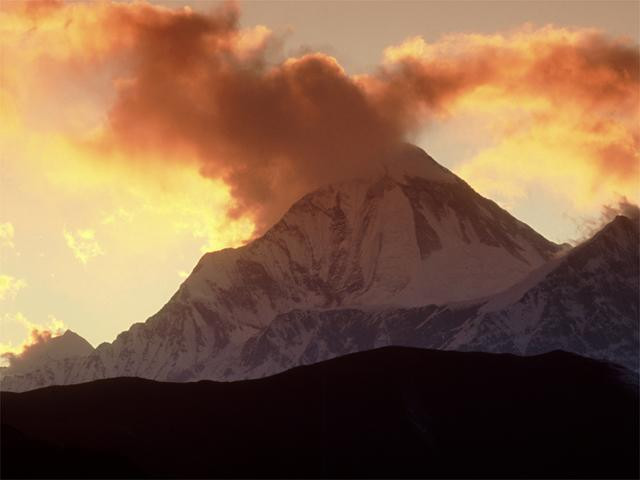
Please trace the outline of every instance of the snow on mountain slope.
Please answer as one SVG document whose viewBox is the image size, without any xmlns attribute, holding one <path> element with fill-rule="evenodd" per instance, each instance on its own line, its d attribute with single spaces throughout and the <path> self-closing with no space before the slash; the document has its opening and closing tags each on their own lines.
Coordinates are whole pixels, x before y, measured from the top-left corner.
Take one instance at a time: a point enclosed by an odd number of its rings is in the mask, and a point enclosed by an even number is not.
<svg viewBox="0 0 640 480">
<path fill-rule="evenodd" d="M 484 300 L 450 305 L 367 311 L 359 309 L 346 309 L 327 311 L 294 311 L 278 316 L 269 327 L 246 344 L 243 359 L 243 376 L 258 377 L 352 352 L 370 349 L 385 345 L 395 345 L 454 350 L 481 351 L 532 355 L 560 349 L 621 364 L 637 372 L 640 350 L 639 325 L 639 252 L 640 240 L 637 220 L 619 216 L 590 240 L 559 258 L 551 261 L 524 280 L 503 292 Z"/>
<path fill-rule="evenodd" d="M 206 255 L 184 286 L 192 296 L 208 301 L 240 295 L 251 311 L 236 320 L 262 326 L 271 320 L 263 313 L 284 311 L 277 302 L 284 300 L 286 308 L 311 305 L 326 308 L 348 305 L 396 304 L 415 305 L 433 302 L 438 303 L 472 298 L 497 291 L 520 279 L 554 255 L 558 248 L 491 202 L 479 196 L 466 184 L 419 151 L 421 161 L 429 168 L 417 169 L 411 161 L 401 177 L 398 172 L 404 162 L 393 162 L 395 172 L 386 172 L 376 177 L 330 186 L 305 196 L 264 236 L 243 249 L 231 251 L 222 266 L 217 253 Z M 245 297 L 246 289 L 236 293 L 238 284 L 258 292 L 255 296 Z M 456 288 L 442 287 L 450 278 L 457 281 Z M 415 159 L 417 148 L 400 160 Z"/>
<path fill-rule="evenodd" d="M 243 344 L 264 330 L 276 316 L 296 309 L 376 308 L 384 306 L 405 307 L 461 301 L 493 294 L 524 278 L 527 274 L 553 257 L 561 249 L 490 201 L 477 194 L 469 185 L 441 166 L 419 148 L 407 145 L 381 163 L 374 174 L 322 188 L 303 197 L 264 235 L 244 247 L 206 254 L 167 304 L 156 315 L 120 334 L 113 343 L 101 345 L 80 364 L 50 365 L 32 375 L 31 383 L 71 383 L 98 378 L 127 375 L 162 380 L 218 379 L 232 377 L 242 361 Z"/>
<path fill-rule="evenodd" d="M 621 363 L 638 372 L 640 303 L 639 254 L 640 239 L 637 219 L 619 216 L 591 239 L 568 253 L 559 265 L 512 303 L 504 308 L 502 303 L 517 291 L 517 286 L 494 298 L 480 309 L 478 317 L 470 321 L 446 346 L 451 349 L 509 351 L 530 355 L 554 349 L 560 349 Z"/>
</svg>

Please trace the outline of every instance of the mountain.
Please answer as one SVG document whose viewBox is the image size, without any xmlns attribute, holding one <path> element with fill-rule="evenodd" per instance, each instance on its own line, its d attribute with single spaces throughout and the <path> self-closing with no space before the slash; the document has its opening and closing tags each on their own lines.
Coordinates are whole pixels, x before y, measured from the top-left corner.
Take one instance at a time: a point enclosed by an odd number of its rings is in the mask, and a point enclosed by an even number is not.
<svg viewBox="0 0 640 480">
<path fill-rule="evenodd" d="M 84 357 L 91 354 L 94 350 L 92 346 L 83 338 L 71 330 L 67 330 L 64 334 L 28 346 L 22 354 L 5 356 L 9 361 L 9 366 L 3 369 L 3 375 L 24 373 L 47 365 L 52 362 L 79 357 Z"/>
<path fill-rule="evenodd" d="M 494 297 L 480 309 L 480 315 L 467 324 L 466 332 L 454 338 L 448 347 L 456 349 L 464 345 L 464 349 L 485 350 L 485 344 L 492 351 L 510 351 L 528 355 L 556 349 L 564 350 L 619 362 L 639 372 L 640 266 L 640 240 L 638 220 L 618 216 L 591 239 L 567 254 L 549 273 L 538 272 L 525 282 L 510 289 L 503 295 Z"/>
<path fill-rule="evenodd" d="M 415 308 L 307 310 L 296 310 L 280 315 L 261 333 L 246 343 L 243 356 L 244 377 L 256 377 L 352 352 L 366 350 L 385 345 L 400 345 L 451 350 L 478 351 L 532 355 L 559 349 L 619 363 L 636 372 L 640 371 L 639 361 L 640 355 L 639 321 L 640 316 L 639 227 L 637 219 L 618 216 L 592 238 L 533 272 L 522 281 L 500 293 L 481 300 L 440 306 L 430 305 Z"/>
<path fill-rule="evenodd" d="M 404 146 L 381 163 L 373 175 L 324 187 L 303 197 L 266 234 L 245 246 L 206 254 L 167 304 L 156 315 L 120 334 L 112 344 L 103 344 L 81 361 L 48 365 L 36 371 L 3 379 L 2 388 L 11 390 L 31 388 L 51 384 L 64 384 L 118 376 L 136 376 L 159 380 L 229 379 L 242 378 L 246 343 L 267 329 L 275 318 L 292 310 L 406 307 L 464 301 L 496 293 L 517 282 L 555 256 L 561 249 L 490 201 L 416 147 Z"/>
<path fill-rule="evenodd" d="M 640 457 L 638 384 L 619 367 L 563 352 L 526 357 L 480 353 L 447 352 L 393 347 L 354 354 L 258 380 L 224 383 L 205 381 L 193 383 L 166 383 L 134 378 L 106 379 L 78 385 L 49 387 L 25 393 L 2 392 L 2 478 L 355 478 L 637 478 Z"/>
</svg>

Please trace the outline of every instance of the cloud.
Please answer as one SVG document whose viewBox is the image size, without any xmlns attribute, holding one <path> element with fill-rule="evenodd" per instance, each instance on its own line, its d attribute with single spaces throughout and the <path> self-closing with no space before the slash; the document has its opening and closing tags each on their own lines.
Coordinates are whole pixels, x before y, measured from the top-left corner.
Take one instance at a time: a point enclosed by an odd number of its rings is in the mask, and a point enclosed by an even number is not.
<svg viewBox="0 0 640 480">
<path fill-rule="evenodd" d="M 70 248 L 76 258 L 85 266 L 89 260 L 100 255 L 104 255 L 104 252 L 95 238 L 95 232 L 90 229 L 79 229 L 74 232 L 76 233 L 64 229 L 63 234 L 68 247 Z"/>
<path fill-rule="evenodd" d="M 625 196 L 618 201 L 617 205 L 613 206 L 609 205 L 603 207 L 603 217 L 605 221 L 609 222 L 619 215 L 624 216 L 636 221 L 640 220 L 640 209 L 638 205 L 630 202 Z"/>
<path fill-rule="evenodd" d="M 251 214 L 261 226 L 272 222 L 292 200 L 316 186 L 361 171 L 370 159 L 387 149 L 401 138 L 401 133 L 381 115 L 356 81 L 347 75 L 335 59 L 320 52 L 270 62 L 269 57 L 274 41 L 264 30 L 249 56 L 237 23 L 237 12 L 224 9 L 209 17 L 180 12 L 167 13 L 159 22 L 145 21 L 143 29 L 136 18 L 129 18 L 131 28 L 139 34 L 132 54 L 133 62 L 127 78 L 119 82 L 115 101 L 109 110 L 107 135 L 103 139 L 107 148 L 117 145 L 133 155 L 146 151 L 172 152 L 174 157 L 182 157 L 194 162 L 204 176 L 224 179 L 236 202 L 234 213 L 240 215 Z"/>
<path fill-rule="evenodd" d="M 215 30 L 215 22 L 207 27 L 191 18 L 173 19 L 152 34 L 152 38 L 181 38 L 174 52 L 190 52 L 186 61 L 182 54 L 166 55 L 162 42 L 148 41 L 136 50 L 139 60 L 129 81 L 122 85 L 108 118 L 114 143 L 132 148 L 193 148 L 203 175 L 223 179 L 231 188 L 238 214 L 252 213 L 261 227 L 275 220 L 293 200 L 318 185 L 361 172 L 376 158 L 435 118 L 465 114 L 486 115 L 496 145 L 468 161 L 460 171 L 473 183 L 483 186 L 492 179 L 511 191 L 530 181 L 548 184 L 578 176 L 573 195 L 577 204 L 595 197 L 594 190 L 607 193 L 612 189 L 629 195 L 639 172 L 638 108 L 638 48 L 625 39 L 612 39 L 596 31 L 527 27 L 507 35 L 452 35 L 430 45 L 419 39 L 386 51 L 384 64 L 375 74 L 354 78 L 347 76 L 334 58 L 318 53 L 269 64 L 258 49 L 252 65 L 239 60 L 229 41 L 222 41 L 223 49 L 203 40 L 211 35 L 225 38 L 238 27 L 226 23 L 227 30 Z M 178 70 L 180 75 L 166 74 Z"/>
<path fill-rule="evenodd" d="M 313 53 L 294 58 L 283 58 L 278 37 L 262 26 L 250 29 L 239 29 L 237 8 L 229 4 L 209 15 L 196 14 L 188 10 L 171 10 L 143 4 L 71 4 L 32 18 L 27 23 L 35 64 L 46 64 L 52 78 L 42 90 L 50 89 L 52 82 L 67 71 L 85 75 L 89 70 L 111 76 L 114 89 L 104 125 L 85 146 L 96 156 L 107 157 L 117 151 L 130 160 L 133 168 L 146 168 L 151 176 L 177 162 L 191 165 L 208 178 L 223 180 L 229 187 L 234 201 L 229 207 L 231 216 L 250 216 L 263 226 L 275 220 L 292 201 L 315 186 L 361 172 L 371 158 L 401 139 L 401 132 L 381 116 L 358 83 L 347 75 L 335 59 L 322 53 Z M 5 83 L 19 90 L 22 85 L 17 81 Z M 64 27 L 64 35 L 55 36 Z"/>
<path fill-rule="evenodd" d="M 13 277 L 8 275 L 0 274 L 0 301 L 14 299 L 19 291 L 28 285 L 23 279 L 17 279 Z"/>
<path fill-rule="evenodd" d="M 349 76 L 332 56 L 319 52 L 286 58 L 280 38 L 263 25 L 243 30 L 239 25 L 239 7 L 229 3 L 209 14 L 137 3 L 71 3 L 8 13 L 6 43 L 27 46 L 8 59 L 3 84 L 17 111 L 30 111 L 37 100 L 38 122 L 54 111 L 65 132 L 77 133 L 77 125 L 66 123 L 79 115 L 61 115 L 51 104 L 51 90 L 81 91 L 79 103 L 93 99 L 80 117 L 93 127 L 76 138 L 79 147 L 92 162 L 110 165 L 116 158 L 131 170 L 156 179 L 180 166 L 196 170 L 204 177 L 224 183 L 230 194 L 224 215 L 251 220 L 260 232 L 279 217 L 291 202 L 316 186 L 361 173 L 400 142 L 409 139 L 431 122 L 458 116 L 482 116 L 492 145 L 458 166 L 458 172 L 484 193 L 510 199 L 527 195 L 526 185 L 538 182 L 582 204 L 606 201 L 611 192 L 632 196 L 639 167 L 638 104 L 639 80 L 638 45 L 591 30 L 525 26 L 503 35 L 452 34 L 430 44 L 418 36 L 386 50 L 379 69 L 367 75 Z M 42 84 L 24 86 L 24 78 L 44 79 Z M 89 84 L 100 101 L 83 92 Z M 26 62 L 30 71 L 48 74 L 24 76 Z"/>
<path fill-rule="evenodd" d="M 482 150 L 458 167 L 457 172 L 486 194 L 506 200 L 514 200 L 527 195 L 526 189 L 533 184 L 544 185 L 567 196 L 576 206 L 595 206 L 610 198 L 611 193 L 637 196 L 640 171 L 640 138 L 637 128 L 640 118 L 640 57 L 637 44 L 628 39 L 611 37 L 594 30 L 526 26 L 503 35 L 451 34 L 430 45 L 418 36 L 386 50 L 381 74 L 368 80 L 373 93 L 398 108 L 402 115 L 419 123 L 422 118 L 443 118 L 461 116 L 481 117 L 486 125 L 485 135 L 492 140 L 492 145 Z"/>
<path fill-rule="evenodd" d="M 55 337 L 62 335 L 66 329 L 64 323 L 53 316 L 49 315 L 47 323 L 43 325 L 37 324 L 30 321 L 20 312 L 13 314 L 6 314 L 0 315 L 0 321 L 3 325 L 3 330 L 9 323 L 18 325 L 26 329 L 26 337 L 24 341 L 15 345 L 11 342 L 0 342 L 0 358 L 4 360 L 10 367 L 20 362 L 22 358 L 26 357 L 31 350 L 45 343 Z"/>
<path fill-rule="evenodd" d="M 0 247 L 13 248 L 15 246 L 13 242 L 14 234 L 15 232 L 13 224 L 10 222 L 0 223 Z"/>
</svg>

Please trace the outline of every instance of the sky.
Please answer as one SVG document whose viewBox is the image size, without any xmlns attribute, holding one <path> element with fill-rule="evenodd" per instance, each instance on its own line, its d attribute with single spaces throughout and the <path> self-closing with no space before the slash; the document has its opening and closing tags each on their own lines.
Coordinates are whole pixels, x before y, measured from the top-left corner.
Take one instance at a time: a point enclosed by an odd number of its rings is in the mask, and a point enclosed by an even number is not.
<svg viewBox="0 0 640 480">
<path fill-rule="evenodd" d="M 298 197 L 321 184 L 365 171 L 370 160 L 401 140 L 414 142 L 477 189 L 554 242 L 580 241 L 603 217 L 639 200 L 639 71 L 640 3 L 632 1 L 510 2 L 401 1 L 209 2 L 18 2 L 3 0 L 0 13 L 0 352 L 19 352 L 27 345 L 70 328 L 96 346 L 156 312 L 170 298 L 204 252 L 242 245 L 274 223 Z"/>
</svg>

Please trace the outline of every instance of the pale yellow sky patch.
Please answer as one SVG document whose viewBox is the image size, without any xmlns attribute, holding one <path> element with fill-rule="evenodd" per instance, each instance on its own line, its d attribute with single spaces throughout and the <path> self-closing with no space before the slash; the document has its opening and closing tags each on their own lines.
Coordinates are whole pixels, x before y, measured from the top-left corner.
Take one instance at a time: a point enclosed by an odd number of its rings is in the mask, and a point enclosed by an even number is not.
<svg viewBox="0 0 640 480">
<path fill-rule="evenodd" d="M 0 223 L 0 247 L 10 248 L 14 248 L 15 246 L 13 242 L 15 232 L 13 224 L 10 222 Z"/>
<path fill-rule="evenodd" d="M 100 255 L 104 255 L 104 251 L 95 238 L 95 231 L 91 229 L 78 229 L 74 232 L 63 229 L 63 235 L 68 246 L 71 250 L 75 258 L 79 260 L 82 264 L 86 265 L 89 260 Z"/>
<path fill-rule="evenodd" d="M 18 279 L 9 275 L 0 274 L 0 301 L 14 299 L 17 295 L 19 291 L 27 286 L 26 281 L 22 279 Z"/>
</svg>

